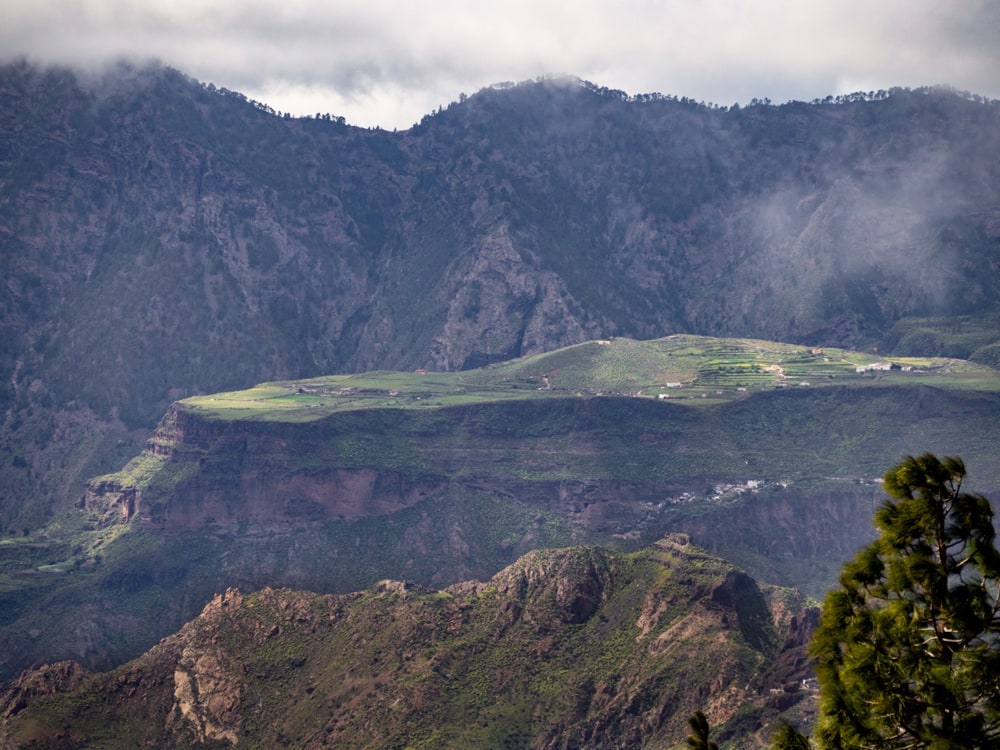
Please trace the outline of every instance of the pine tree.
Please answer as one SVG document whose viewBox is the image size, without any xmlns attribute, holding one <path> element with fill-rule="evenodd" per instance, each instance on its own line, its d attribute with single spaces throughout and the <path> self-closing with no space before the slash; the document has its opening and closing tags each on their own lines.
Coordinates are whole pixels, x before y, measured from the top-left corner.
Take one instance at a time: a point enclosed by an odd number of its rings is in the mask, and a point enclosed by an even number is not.
<svg viewBox="0 0 1000 750">
<path fill-rule="evenodd" d="M 810 744 L 808 738 L 787 722 L 781 721 L 772 739 L 771 750 L 810 750 Z"/>
<path fill-rule="evenodd" d="M 961 491 L 966 468 L 960 459 L 926 455 L 907 458 L 885 474 L 885 489 L 890 497 L 875 515 L 880 537 L 843 568 L 839 587 L 828 594 L 812 645 L 820 687 L 821 706 L 815 736 L 820 748 L 933 748 L 937 750 L 985 750 L 1000 747 L 1000 616 L 998 612 L 1000 553 L 994 545 L 993 513 L 986 497 Z"/>
<path fill-rule="evenodd" d="M 699 710 L 689 719 L 689 723 L 692 733 L 687 740 L 687 746 L 693 750 L 718 750 L 717 744 L 709 740 L 710 727 L 706 717 L 703 712 Z"/>
</svg>

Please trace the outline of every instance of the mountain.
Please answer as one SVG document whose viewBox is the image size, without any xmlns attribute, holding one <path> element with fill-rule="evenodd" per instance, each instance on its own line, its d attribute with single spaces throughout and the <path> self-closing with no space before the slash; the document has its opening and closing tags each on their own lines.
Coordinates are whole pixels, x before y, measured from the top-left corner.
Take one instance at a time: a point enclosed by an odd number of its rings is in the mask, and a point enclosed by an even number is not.
<svg viewBox="0 0 1000 750">
<path fill-rule="evenodd" d="M 271 588 L 245 595 L 233 588 L 215 597 L 197 618 L 138 658 L 107 673 L 89 674 L 73 663 L 49 665 L 23 675 L 0 694 L 0 747 L 93 748 L 115 746 L 366 748 L 404 747 L 607 748 L 669 748 L 686 736 L 686 718 L 698 708 L 710 713 L 723 740 L 739 738 L 741 747 L 764 747 L 756 732 L 782 711 L 809 709 L 814 697 L 800 685 L 809 673 L 803 647 L 816 616 L 794 592 L 766 587 L 675 534 L 630 555 L 587 546 L 530 553 L 485 583 L 467 582 L 436 591 L 388 580 L 359 593 L 331 597 Z"/>
<path fill-rule="evenodd" d="M 784 636 L 748 576 L 821 593 L 843 560 L 868 539 L 882 471 L 907 453 L 959 454 L 987 495 L 999 488 L 997 366 L 1000 356 L 1000 103 L 944 89 L 891 90 L 813 102 L 719 108 L 661 95 L 630 97 L 571 78 L 489 87 L 399 133 L 353 128 L 336 117 L 293 118 L 168 68 L 119 68 L 97 77 L 19 63 L 0 67 L 0 634 L 0 680 L 57 658 L 78 661 L 28 673 L 5 691 L 8 736 L 71 743 L 114 715 L 114 732 L 181 744 L 217 725 L 222 733 L 260 730 L 263 744 L 301 737 L 309 723 L 258 683 L 270 682 L 310 696 L 299 640 L 273 640 L 294 627 L 277 609 L 303 612 L 303 627 L 342 627 L 328 615 L 351 609 L 367 634 L 375 630 L 365 602 L 386 599 L 438 616 L 463 596 L 477 625 L 456 643 L 432 620 L 430 650 L 397 665 L 417 684 L 437 642 L 449 641 L 448 663 L 477 663 L 455 698 L 442 686 L 456 671 L 428 677 L 436 690 L 411 710 L 456 718 L 457 731 L 487 736 L 491 729 L 462 721 L 496 659 L 525 668 L 516 649 L 469 651 L 508 603 L 504 582 L 447 589 L 465 580 L 489 580 L 517 560 L 565 560 L 539 549 L 596 544 L 590 590 L 614 598 L 653 579 L 617 577 L 623 568 L 678 570 L 678 588 L 662 596 L 722 616 L 702 623 L 726 645 L 691 674 L 737 675 L 672 702 L 679 675 L 640 665 L 631 682 L 586 657 L 602 616 L 567 623 L 549 618 L 559 668 L 504 702 L 518 716 L 495 717 L 543 746 L 642 730 L 670 743 L 683 732 L 684 712 L 733 685 L 760 687 Z M 370 662 L 323 684 L 324 701 L 375 700 L 332 730 L 357 739 L 392 690 L 366 677 L 363 697 L 338 692 L 378 655 L 359 650 Z M 747 571 L 699 556 L 712 581 L 642 548 L 676 532 Z M 231 714 L 226 684 L 260 697 L 260 714 Z M 317 591 L 226 595 L 177 636 L 170 636 L 230 586 L 249 592 L 271 586 Z M 230 633 L 214 652 L 197 633 L 213 622 Z M 638 623 L 637 597 L 601 613 Z M 751 603 L 758 626 L 746 631 L 738 602 Z M 624 622 L 606 632 L 642 648 Z M 405 579 L 433 591 L 396 584 L 370 589 L 380 579 Z M 151 720 L 135 713 L 134 696 L 147 697 Z M 230 666 L 242 661 L 262 668 L 235 678 Z M 51 688 L 88 688 L 38 701 Z"/>
<path fill-rule="evenodd" d="M 716 108 L 669 96 L 630 97 L 569 78 L 486 88 L 400 133 L 352 128 L 335 117 L 291 118 L 165 67 L 120 68 L 98 77 L 20 63 L 0 68 L 0 390 L 2 465 L 0 469 L 0 533 L 21 535 L 39 528 L 79 500 L 87 478 L 119 468 L 145 441 L 170 402 L 189 395 L 246 387 L 256 382 L 376 369 L 464 369 L 612 335 L 648 339 L 678 332 L 755 338 L 997 362 L 1000 198 L 1000 104 L 942 89 L 896 90 L 815 102 Z"/>
<path fill-rule="evenodd" d="M 630 551 L 670 533 L 687 532 L 696 544 L 732 561 L 756 579 L 799 589 L 818 598 L 835 582 L 840 566 L 873 536 L 872 513 L 884 497 L 878 479 L 902 455 L 924 451 L 963 456 L 970 470 L 970 487 L 995 497 L 1000 486 L 997 426 L 1000 422 L 1000 371 L 959 359 L 879 359 L 858 352 L 761 341 L 677 335 L 653 341 L 600 340 L 464 372 L 386 371 L 266 383 L 247 390 L 192 397 L 173 404 L 142 451 L 114 472 L 91 479 L 80 506 L 39 533 L 0 541 L 0 680 L 47 661 L 72 659 L 91 669 L 107 669 L 139 654 L 195 616 L 218 591 L 279 586 L 343 595 L 391 577 L 438 589 L 468 579 L 485 580 L 533 549 L 593 543 Z"/>
</svg>

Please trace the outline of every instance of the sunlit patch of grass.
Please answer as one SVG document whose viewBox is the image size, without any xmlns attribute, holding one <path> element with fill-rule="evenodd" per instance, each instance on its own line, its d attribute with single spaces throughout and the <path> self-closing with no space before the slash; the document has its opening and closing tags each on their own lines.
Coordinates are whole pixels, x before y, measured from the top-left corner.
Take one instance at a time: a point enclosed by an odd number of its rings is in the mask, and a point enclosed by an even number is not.
<svg viewBox="0 0 1000 750">
<path fill-rule="evenodd" d="M 183 407 L 219 419 L 294 422 L 313 422 L 335 413 L 373 409 L 423 410 L 481 403 L 561 397 L 614 395 L 679 399 L 691 406 L 707 406 L 743 397 L 749 392 L 783 388 L 818 387 L 848 383 L 861 386 L 891 382 L 925 383 L 945 387 L 1000 390 L 1000 372 L 968 361 L 926 357 L 884 359 L 872 354 L 749 339 L 723 339 L 677 334 L 649 342 L 623 338 L 588 342 L 541 354 L 463 372 L 374 372 L 262 384 L 246 390 L 193 397 L 181 402 Z M 892 371 L 871 370 L 860 374 L 857 369 L 882 362 L 896 366 Z"/>
<path fill-rule="evenodd" d="M 67 573 L 76 569 L 78 563 L 74 558 L 56 563 L 39 566 L 37 570 L 44 573 Z"/>
<path fill-rule="evenodd" d="M 124 486 L 134 486 L 139 487 L 146 486 L 163 468 L 167 462 L 166 458 L 144 451 L 135 457 L 119 471 L 96 478 L 94 482 L 105 481 L 116 482 Z"/>
</svg>

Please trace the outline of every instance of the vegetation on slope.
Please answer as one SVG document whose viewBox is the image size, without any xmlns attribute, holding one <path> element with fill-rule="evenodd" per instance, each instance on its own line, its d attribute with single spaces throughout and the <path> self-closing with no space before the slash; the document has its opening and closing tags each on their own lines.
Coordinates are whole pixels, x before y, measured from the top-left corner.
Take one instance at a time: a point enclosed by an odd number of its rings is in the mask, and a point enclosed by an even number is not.
<svg viewBox="0 0 1000 750">
<path fill-rule="evenodd" d="M 749 339 L 720 339 L 687 335 L 673 335 L 662 339 L 642 342 L 624 338 L 588 342 L 465 372 L 375 372 L 263 384 L 241 391 L 192 397 L 180 402 L 180 407 L 213 418 L 288 421 L 314 421 L 338 412 L 377 408 L 424 409 L 489 402 L 575 396 L 620 395 L 683 400 L 690 405 L 712 405 L 744 397 L 750 393 L 785 388 L 885 385 L 929 385 L 947 389 L 1000 391 L 1000 378 L 994 368 L 964 361 L 937 357 L 885 357 L 834 348 L 812 347 Z"/>
<path fill-rule="evenodd" d="M 822 103 L 718 109 L 666 96 L 633 99 L 577 81 L 542 81 L 479 92 L 404 133 L 362 130 L 331 120 L 281 118 L 243 98 L 158 67 L 112 70 L 102 79 L 20 62 L 0 67 L 0 277 L 0 449 L 11 459 L 0 463 L 0 532 L 35 530 L 77 501 L 87 477 L 114 469 L 144 441 L 169 403 L 189 395 L 242 388 L 257 382 L 377 369 L 461 370 L 608 336 L 651 338 L 675 332 L 790 340 L 801 344 L 885 349 L 886 334 L 902 319 L 965 316 L 987 333 L 996 315 L 998 169 L 998 106 L 943 90 L 905 91 Z M 941 354 L 951 349 L 935 346 L 910 353 Z M 988 338 L 976 348 L 990 363 Z"/>
<path fill-rule="evenodd" d="M 285 585 L 338 594 L 400 576 L 432 587 L 489 575 L 537 546 L 598 542 L 628 549 L 679 529 L 760 579 L 793 586 L 819 597 L 835 579 L 838 566 L 871 536 L 869 519 L 879 499 L 878 473 L 900 456 L 925 449 L 966 455 L 984 492 L 1000 486 L 996 450 L 1000 403 L 994 371 L 964 362 L 926 360 L 914 371 L 854 372 L 874 357 L 763 342 L 673 337 L 659 341 L 594 343 L 461 373 L 378 373 L 269 384 L 254 390 L 185 400 L 171 410 L 145 452 L 113 474 L 94 479 L 86 504 L 40 534 L 9 536 L 0 545 L 0 672 L 10 675 L 29 663 L 75 657 L 89 667 L 105 668 L 137 654 L 195 614 L 213 594 L 229 586 Z M 720 385 L 719 378 L 743 378 L 751 365 L 763 372 L 755 383 Z M 661 388 L 686 371 L 697 379 L 681 388 Z"/>
<path fill-rule="evenodd" d="M 212 600 L 202 615 L 139 659 L 109 673 L 83 677 L 58 665 L 24 675 L 0 697 L 0 748 L 36 741 L 48 747 L 98 747 L 109 741 L 163 747 L 203 746 L 352 748 L 369 747 L 669 747 L 681 738 L 692 706 L 704 706 L 729 735 L 745 736 L 782 711 L 810 696 L 804 691 L 785 693 L 781 687 L 802 677 L 801 636 L 791 637 L 805 602 L 788 591 L 762 591 L 753 580 L 676 535 L 629 556 L 594 547 L 532 552 L 485 583 L 464 583 L 438 592 L 388 580 L 359 593 L 338 597 L 270 590 L 244 595 L 232 590 Z M 785 667 L 767 672 L 786 643 Z"/>
</svg>

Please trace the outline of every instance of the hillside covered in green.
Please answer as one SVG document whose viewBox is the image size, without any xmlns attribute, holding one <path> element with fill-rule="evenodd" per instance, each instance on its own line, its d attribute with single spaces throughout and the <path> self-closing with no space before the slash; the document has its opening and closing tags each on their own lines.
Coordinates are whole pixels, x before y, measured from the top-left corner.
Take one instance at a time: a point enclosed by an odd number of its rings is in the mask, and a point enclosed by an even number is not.
<svg viewBox="0 0 1000 750">
<path fill-rule="evenodd" d="M 72 742 L 48 720 L 102 734 L 82 717 L 116 712 L 103 698 L 63 693 L 70 683 L 133 688 L 171 715 L 176 736 L 231 744 L 227 732 L 259 731 L 263 744 L 320 735 L 365 736 L 362 727 L 311 726 L 271 704 L 231 724 L 225 689 L 206 708 L 197 699 L 229 656 L 204 651 L 150 687 L 132 673 L 87 677 L 81 670 L 122 669 L 237 587 L 245 616 L 253 610 L 282 630 L 275 607 L 308 613 L 309 628 L 363 600 L 393 599 L 439 618 L 448 602 L 468 594 L 478 625 L 460 631 L 453 658 L 474 661 L 485 653 L 486 588 L 472 594 L 448 588 L 464 581 L 489 581 L 539 549 L 596 549 L 594 569 L 682 569 L 666 595 L 697 609 L 719 588 L 653 546 L 672 533 L 728 563 L 685 557 L 818 597 L 869 539 L 884 470 L 908 454 L 962 455 L 970 471 L 970 489 L 1000 495 L 1000 103 L 938 87 L 812 101 L 717 108 L 669 95 L 629 96 L 570 77 L 488 87 L 400 132 L 360 129 L 336 119 L 283 117 L 245 97 L 154 64 L 93 75 L 23 62 L 0 65 L 0 681 L 26 668 L 71 659 L 81 666 L 31 672 L 2 710 L 17 718 L 16 736 Z M 586 745 L 614 707 L 624 726 L 680 738 L 682 716 L 694 703 L 603 691 L 626 683 L 593 661 L 582 634 L 603 628 L 599 615 L 560 631 L 560 667 L 513 697 L 507 723 L 520 737 Z M 439 712 L 459 724 L 470 713 L 422 660 L 455 634 L 437 629 L 398 674 L 431 681 L 425 704 L 404 708 L 428 744 L 422 710 Z M 267 682 L 272 678 L 307 706 L 322 693 L 326 708 L 361 705 L 386 686 L 370 679 L 362 696 L 295 680 L 274 644 L 280 666 L 239 678 Z M 750 648 L 730 609 L 716 632 L 749 685 L 775 654 L 772 630 Z M 612 579 L 657 587 L 656 576 L 602 579 L 602 590 L 635 619 Z M 551 700 L 556 681 L 583 680 L 571 707 Z M 491 737 L 491 727 L 464 726 L 460 742 Z M 44 707 L 33 698 L 60 682 L 60 694 Z M 473 677 L 461 692 L 484 697 Z"/>
<path fill-rule="evenodd" d="M 0 417 L 0 534 L 34 531 L 77 502 L 87 478 L 117 469 L 140 448 L 170 403 L 188 396 L 247 388 L 260 382 L 382 370 L 463 371 L 612 336 L 647 340 L 676 333 L 764 339 L 909 356 L 949 356 L 996 364 L 1000 207 L 1000 106 L 946 89 L 897 90 L 836 100 L 714 109 L 669 95 L 634 98 L 575 79 L 552 79 L 484 89 L 401 132 L 367 130 L 324 119 L 279 117 L 235 92 L 218 90 L 165 67 L 116 68 L 92 78 L 21 61 L 0 69 Z"/>
<path fill-rule="evenodd" d="M 796 345 L 752 339 L 719 339 L 687 335 L 675 335 L 650 342 L 622 338 L 586 342 L 555 351 L 532 355 L 474 370 L 451 372 L 376 372 L 262 384 L 247 390 L 184 399 L 179 408 L 210 418 L 228 420 L 311 421 L 336 413 L 372 408 L 423 409 L 532 398 L 622 396 L 686 400 L 686 406 L 713 405 L 776 389 L 881 385 L 925 385 L 947 390 L 999 391 L 998 370 L 971 362 L 937 357 L 883 357 L 849 350 Z"/>
<path fill-rule="evenodd" d="M 767 722 L 787 710 L 813 710 L 811 692 L 800 685 L 808 673 L 804 656 L 805 600 L 794 592 L 766 587 L 675 534 L 631 555 L 588 547 L 532 552 L 484 583 L 465 582 L 440 591 L 389 581 L 347 596 L 325 596 L 273 589 L 247 594 L 231 589 L 213 599 L 196 619 L 139 658 L 105 674 L 90 674 L 64 663 L 25 674 L 0 694 L 0 747 L 97 748 L 108 744 L 168 748 L 204 747 L 417 748 L 471 747 L 494 748 L 670 748 L 683 738 L 689 713 L 707 705 L 719 719 L 722 738 L 740 738 L 743 747 L 762 747 Z"/>
<path fill-rule="evenodd" d="M 882 499 L 879 478 L 887 465 L 925 449 L 965 457 L 976 487 L 990 494 L 1000 485 L 997 446 L 1000 403 L 997 371 L 960 360 L 885 360 L 846 351 L 755 341 L 677 336 L 645 342 L 623 339 L 594 342 L 459 373 L 381 372 L 264 384 L 252 389 L 185 399 L 173 405 L 142 452 L 113 473 L 93 478 L 79 507 L 39 534 L 0 541 L 1 666 L 8 676 L 34 661 L 73 657 L 89 667 L 105 667 L 130 658 L 196 615 L 213 594 L 233 585 L 247 590 L 278 585 L 342 594 L 390 577 L 438 587 L 469 579 L 484 580 L 532 549 L 595 542 L 630 550 L 678 530 L 761 580 L 795 586 L 818 598 L 832 583 L 841 564 L 871 537 L 871 515 Z"/>
</svg>

